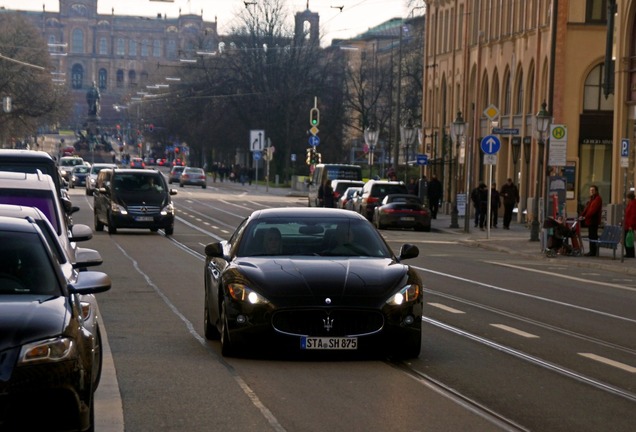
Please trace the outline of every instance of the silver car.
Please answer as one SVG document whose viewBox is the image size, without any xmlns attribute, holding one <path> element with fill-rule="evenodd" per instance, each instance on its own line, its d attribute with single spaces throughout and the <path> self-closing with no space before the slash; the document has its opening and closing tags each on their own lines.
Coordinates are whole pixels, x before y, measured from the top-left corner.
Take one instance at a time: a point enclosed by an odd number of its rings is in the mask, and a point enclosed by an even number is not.
<svg viewBox="0 0 636 432">
<path fill-rule="evenodd" d="M 86 195 L 92 196 L 94 192 L 98 174 L 102 169 L 111 168 L 116 168 L 117 166 L 116 164 L 108 163 L 95 163 L 91 168 L 88 176 L 86 180 Z"/>
</svg>

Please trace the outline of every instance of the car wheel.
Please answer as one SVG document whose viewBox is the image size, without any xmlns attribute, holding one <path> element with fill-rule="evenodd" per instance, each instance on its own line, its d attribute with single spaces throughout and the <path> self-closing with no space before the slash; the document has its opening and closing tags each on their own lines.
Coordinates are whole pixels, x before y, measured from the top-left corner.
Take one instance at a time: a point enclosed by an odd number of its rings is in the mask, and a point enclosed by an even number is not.
<svg viewBox="0 0 636 432">
<path fill-rule="evenodd" d="M 116 234 L 117 230 L 117 229 L 111 216 L 109 216 L 108 219 L 108 233 L 111 234 Z"/>
<path fill-rule="evenodd" d="M 95 211 L 94 216 L 94 227 L 95 231 L 99 232 L 103 231 L 104 225 L 101 221 L 100 222 L 97 215 Z"/>
<path fill-rule="evenodd" d="M 234 344 L 230 341 L 228 328 L 227 327 L 227 321 L 224 301 L 221 304 L 221 321 L 222 325 L 221 334 L 221 351 L 223 356 L 231 357 L 235 355 L 237 350 Z"/>
<path fill-rule="evenodd" d="M 218 330 L 216 326 L 212 323 L 210 319 L 208 295 L 207 289 L 205 290 L 204 311 L 204 334 L 207 340 L 220 340 L 221 334 Z"/>
<path fill-rule="evenodd" d="M 90 189 L 86 189 L 86 195 L 88 196 L 92 196 L 93 194 L 91 190 Z"/>
<path fill-rule="evenodd" d="M 99 385 L 101 377 L 103 360 L 102 341 L 101 332 L 99 326 L 96 327 L 97 330 L 95 338 L 94 356 L 93 365 L 93 391 L 96 391 Z"/>
<path fill-rule="evenodd" d="M 202 185 L 202 188 L 205 189 L 207 188 L 207 185 Z"/>
<path fill-rule="evenodd" d="M 169 226 L 171 227 L 166 227 L 164 230 L 165 234 L 168 235 L 168 236 L 173 235 L 174 230 L 174 226 Z"/>
</svg>

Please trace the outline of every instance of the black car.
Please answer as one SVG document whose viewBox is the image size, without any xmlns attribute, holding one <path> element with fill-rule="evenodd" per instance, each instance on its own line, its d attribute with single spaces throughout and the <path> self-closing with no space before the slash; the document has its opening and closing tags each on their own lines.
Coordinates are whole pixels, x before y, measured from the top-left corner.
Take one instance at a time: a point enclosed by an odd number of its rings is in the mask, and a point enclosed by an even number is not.
<svg viewBox="0 0 636 432">
<path fill-rule="evenodd" d="M 421 348 L 422 285 L 419 274 L 401 261 L 418 256 L 418 247 L 407 244 L 403 245 L 399 255 L 395 255 L 372 224 L 359 214 L 339 209 L 315 208 L 286 208 L 256 211 L 243 221 L 229 240 L 206 245 L 204 318 L 205 336 L 209 339 L 221 339 L 222 355 L 233 355 L 245 348 L 262 347 L 266 350 L 276 341 L 284 347 L 304 352 L 316 350 L 380 351 L 396 357 L 406 358 L 418 356 Z"/>
<path fill-rule="evenodd" d="M 174 230 L 174 209 L 171 196 L 177 193 L 175 189 L 169 189 L 164 177 L 159 171 L 147 169 L 104 169 L 99 172 L 94 193 L 94 229 L 101 232 L 106 224 L 110 234 L 115 234 L 118 228 L 130 228 L 149 229 L 154 232 L 162 228 L 166 235 L 172 235 Z"/>
<path fill-rule="evenodd" d="M 409 194 L 406 186 L 403 182 L 399 181 L 368 180 L 365 184 L 359 194 L 360 198 L 357 204 L 360 213 L 370 221 L 372 221 L 375 207 L 379 205 L 386 195 L 391 194 Z"/>
<path fill-rule="evenodd" d="M 383 229 L 388 227 L 401 228 L 413 228 L 418 231 L 431 231 L 431 216 L 430 212 L 424 205 L 421 199 L 415 195 L 407 194 L 389 194 L 384 197 L 379 206 L 374 208 L 373 223 L 379 229 Z"/>
<path fill-rule="evenodd" d="M 0 217 L 0 329 L 0 430 L 94 430 L 94 394 L 99 365 L 96 336 L 86 329 L 82 313 L 81 296 L 110 290 L 111 280 L 105 273 L 89 271 L 75 273 L 72 279 L 66 278 L 36 222 L 27 218 Z"/>
</svg>

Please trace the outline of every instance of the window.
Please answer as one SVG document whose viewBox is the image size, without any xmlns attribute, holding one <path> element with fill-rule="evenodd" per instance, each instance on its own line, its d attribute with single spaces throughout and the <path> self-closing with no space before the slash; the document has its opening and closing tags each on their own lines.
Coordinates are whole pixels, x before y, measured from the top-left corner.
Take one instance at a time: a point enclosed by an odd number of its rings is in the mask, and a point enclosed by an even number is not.
<svg viewBox="0 0 636 432">
<path fill-rule="evenodd" d="M 76 64 L 72 67 L 71 76 L 71 80 L 72 88 L 75 89 L 81 89 L 83 86 L 83 68 L 80 64 Z"/>
<path fill-rule="evenodd" d="M 75 53 L 84 53 L 84 45 L 83 36 L 84 38 L 83 31 L 80 29 L 74 29 L 72 33 L 72 52 Z"/>
<path fill-rule="evenodd" d="M 103 90 L 107 88 L 107 73 L 106 69 L 103 68 L 99 70 L 98 77 L 98 83 L 99 89 Z"/>
<path fill-rule="evenodd" d="M 156 57 L 162 57 L 162 45 L 161 40 L 153 40 L 153 56 Z"/>
<path fill-rule="evenodd" d="M 124 71 L 120 69 L 116 71 L 116 85 L 118 88 L 122 88 L 124 84 Z"/>
<path fill-rule="evenodd" d="M 128 78 L 129 84 L 128 82 L 129 87 L 133 87 L 137 86 L 136 76 L 136 72 L 134 70 L 130 70 L 128 74 Z"/>
<path fill-rule="evenodd" d="M 168 59 L 173 59 L 173 60 L 177 58 L 177 44 L 176 40 L 172 39 L 169 39 L 167 43 L 167 51 L 166 55 Z"/>
<path fill-rule="evenodd" d="M 121 56 L 125 55 L 125 41 L 123 38 L 119 38 L 118 37 L 117 42 L 116 54 Z"/>
<path fill-rule="evenodd" d="M 524 87 L 523 76 L 523 72 L 520 72 L 518 76 L 516 95 L 515 111 L 514 114 L 523 114 L 523 103 L 524 93 L 523 89 Z"/>
<path fill-rule="evenodd" d="M 147 39 L 143 39 L 141 45 L 141 56 L 144 57 L 148 57 L 149 42 Z"/>
<path fill-rule="evenodd" d="M 610 94 L 608 98 L 604 98 L 603 91 L 604 63 L 602 63 L 595 67 L 587 76 L 584 86 L 584 94 L 583 107 L 584 111 L 612 111 L 614 103 L 613 99 L 614 95 Z"/>
<path fill-rule="evenodd" d="M 106 55 L 108 54 L 107 45 L 107 40 L 105 37 L 101 37 L 99 40 L 99 54 L 102 55 Z"/>
<path fill-rule="evenodd" d="M 605 23 L 607 19 L 607 0 L 586 0 L 586 23 Z"/>
<path fill-rule="evenodd" d="M 137 42 L 134 40 L 130 39 L 129 42 L 129 49 L 128 47 L 129 55 L 132 57 L 137 56 Z"/>
</svg>

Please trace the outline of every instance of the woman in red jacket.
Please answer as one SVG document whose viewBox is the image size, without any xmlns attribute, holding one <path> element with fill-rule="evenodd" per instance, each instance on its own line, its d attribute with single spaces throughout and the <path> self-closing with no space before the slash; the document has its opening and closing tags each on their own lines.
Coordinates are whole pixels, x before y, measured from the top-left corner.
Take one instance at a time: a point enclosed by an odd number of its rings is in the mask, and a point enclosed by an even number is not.
<svg viewBox="0 0 636 432">
<path fill-rule="evenodd" d="M 627 243 L 625 241 L 625 237 L 630 230 L 636 230 L 636 195 L 632 190 L 626 194 L 627 202 L 624 217 L 624 224 L 623 222 L 624 233 L 625 257 L 630 258 L 635 258 L 635 249 L 633 243 L 631 247 L 627 247 Z"/>
<path fill-rule="evenodd" d="M 595 185 L 591 185 L 589 189 L 590 197 L 581 215 L 584 220 L 585 224 L 588 228 L 589 236 L 590 240 L 598 240 L 598 229 L 602 219 L 602 200 L 598 192 L 598 187 Z M 584 256 L 597 256 L 597 244 L 594 242 L 589 242 L 589 252 Z"/>
</svg>

